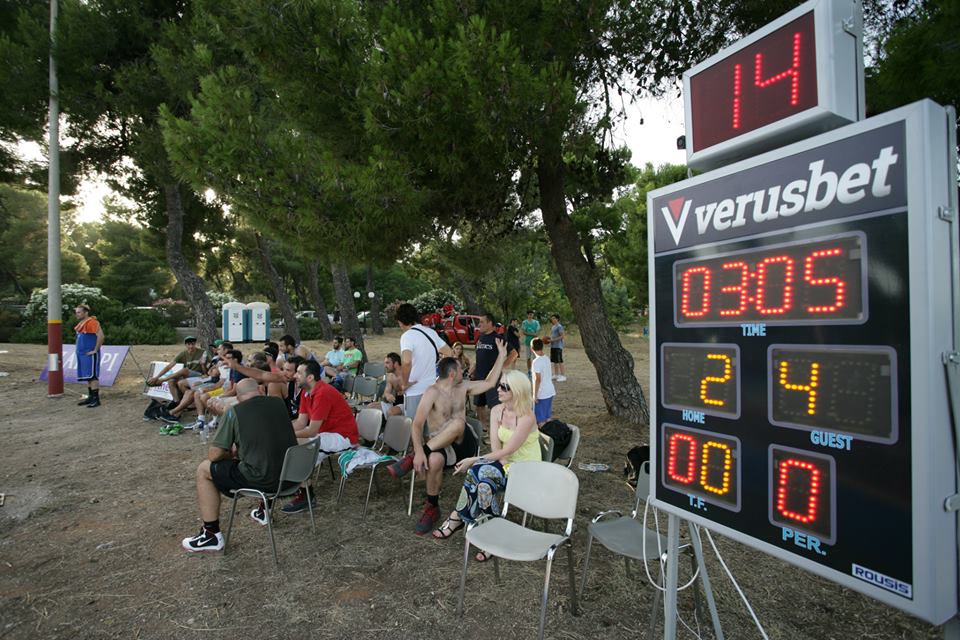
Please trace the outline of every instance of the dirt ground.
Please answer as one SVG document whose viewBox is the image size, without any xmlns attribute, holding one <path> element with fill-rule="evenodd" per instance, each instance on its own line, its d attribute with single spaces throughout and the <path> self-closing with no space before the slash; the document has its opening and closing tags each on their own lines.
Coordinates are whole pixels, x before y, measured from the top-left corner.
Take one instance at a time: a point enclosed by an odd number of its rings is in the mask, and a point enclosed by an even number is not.
<svg viewBox="0 0 960 640">
<path fill-rule="evenodd" d="M 0 492 L 7 494 L 0 510 L 0 638 L 420 638 L 424 637 L 527 638 L 536 634 L 543 563 L 502 563 L 503 582 L 496 586 L 492 566 L 470 562 L 463 619 L 454 617 L 463 550 L 462 533 L 445 542 L 413 535 L 414 516 L 405 516 L 405 491 L 385 473 L 365 521 L 359 517 L 366 483 L 353 477 L 338 508 L 334 483 L 325 472 L 316 486 L 319 504 L 316 535 L 311 534 L 307 515 L 277 516 L 276 531 L 281 570 L 275 572 L 266 532 L 248 518 L 249 504 L 239 512 L 228 554 L 187 554 L 180 549 L 180 538 L 196 533 L 199 523 L 194 488 L 195 468 L 206 453 L 197 436 L 189 432 L 176 437 L 158 436 L 159 422 L 143 422 L 142 380 L 133 359 L 128 357 L 116 386 L 102 390 L 104 405 L 96 410 L 75 406 L 82 387 L 69 384 L 66 398 L 47 399 L 45 383 L 36 381 L 45 358 L 45 346 L 0 345 L 0 397 Z M 886 606 L 716 535 L 720 550 L 748 597 L 771 639 L 934 638 L 939 631 Z M 577 461 L 607 463 L 610 472 L 576 471 L 581 483 L 573 551 L 579 580 L 589 519 L 601 509 L 630 508 L 632 497 L 621 476 L 625 450 L 648 439 L 647 432 L 607 416 L 593 369 L 575 337 L 567 350 L 569 382 L 559 383 L 554 413 L 563 420 L 579 425 L 584 435 Z M 622 559 L 595 547 L 580 616 L 571 616 L 566 579 L 566 554 L 560 554 L 554 566 L 546 633 L 549 638 L 637 638 L 646 632 L 654 593 L 639 564 L 627 575 Z M 711 550 L 706 558 L 727 638 L 761 638 Z M 648 388 L 647 340 L 625 334 L 624 343 L 634 353 L 638 378 Z M 172 346 L 134 347 L 131 354 L 141 364 L 172 357 L 178 349 Z M 367 340 L 371 358 L 397 349 L 400 335 L 395 331 Z M 680 593 L 681 617 L 696 628 L 691 590 Z M 447 481 L 440 507 L 451 509 L 460 487 Z M 712 637 L 712 629 L 700 619 L 701 636 Z M 681 627 L 680 638 L 697 637 Z M 690 569 L 682 565 L 681 582 Z M 222 509 L 224 526 L 230 509 Z"/>
</svg>

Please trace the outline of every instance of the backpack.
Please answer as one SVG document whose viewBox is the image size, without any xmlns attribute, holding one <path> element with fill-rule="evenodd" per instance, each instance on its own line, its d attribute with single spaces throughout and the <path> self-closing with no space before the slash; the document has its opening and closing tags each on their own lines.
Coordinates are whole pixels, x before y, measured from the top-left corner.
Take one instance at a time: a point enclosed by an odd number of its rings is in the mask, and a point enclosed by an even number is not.
<svg viewBox="0 0 960 640">
<path fill-rule="evenodd" d="M 155 399 L 152 399 L 149 405 L 145 410 L 143 414 L 145 420 L 154 420 L 158 419 L 163 404 Z"/>
<path fill-rule="evenodd" d="M 636 446 L 627 452 L 627 461 L 624 466 L 624 475 L 628 484 L 636 488 L 639 474 L 642 464 L 650 460 L 650 448 L 647 444 L 640 446 Z"/>
<path fill-rule="evenodd" d="M 572 430 L 563 422 L 555 419 L 547 422 L 540 429 L 541 432 L 549 436 L 554 441 L 553 453 L 551 462 L 557 459 L 559 455 L 569 444 L 572 436 Z"/>
</svg>

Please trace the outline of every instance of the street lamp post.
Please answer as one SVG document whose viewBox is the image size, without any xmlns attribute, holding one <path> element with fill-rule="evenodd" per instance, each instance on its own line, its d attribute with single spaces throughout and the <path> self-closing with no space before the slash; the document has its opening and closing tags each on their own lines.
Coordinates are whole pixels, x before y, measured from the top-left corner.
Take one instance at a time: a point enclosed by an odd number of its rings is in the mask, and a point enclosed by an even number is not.
<svg viewBox="0 0 960 640">
<path fill-rule="evenodd" d="M 354 290 L 353 295 L 356 301 L 359 303 L 359 302 L 361 295 L 359 291 L 355 291 Z M 366 318 L 364 317 L 362 325 L 362 332 L 365 336 L 366 332 Z"/>
</svg>

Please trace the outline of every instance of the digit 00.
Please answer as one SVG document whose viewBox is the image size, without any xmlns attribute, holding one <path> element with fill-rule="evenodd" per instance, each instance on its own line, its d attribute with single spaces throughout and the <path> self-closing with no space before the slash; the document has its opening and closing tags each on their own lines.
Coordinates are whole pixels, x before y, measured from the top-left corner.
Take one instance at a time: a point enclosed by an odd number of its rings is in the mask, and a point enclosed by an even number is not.
<svg viewBox="0 0 960 640">
<path fill-rule="evenodd" d="M 734 460 L 734 451 L 732 446 L 725 442 L 688 433 L 676 432 L 669 436 L 667 446 L 667 475 L 670 480 L 685 485 L 694 485 L 703 490 L 721 496 L 731 491 L 731 472 Z"/>
</svg>

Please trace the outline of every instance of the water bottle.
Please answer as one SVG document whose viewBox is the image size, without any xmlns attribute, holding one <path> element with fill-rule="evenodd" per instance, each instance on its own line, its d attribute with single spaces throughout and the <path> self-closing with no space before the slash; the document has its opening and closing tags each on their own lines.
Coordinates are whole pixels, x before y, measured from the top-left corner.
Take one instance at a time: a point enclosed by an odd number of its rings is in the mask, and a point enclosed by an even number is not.
<svg viewBox="0 0 960 640">
<path fill-rule="evenodd" d="M 201 430 L 201 441 L 204 445 L 208 442 L 209 438 L 209 427 L 206 422 L 203 422 Z"/>
</svg>

